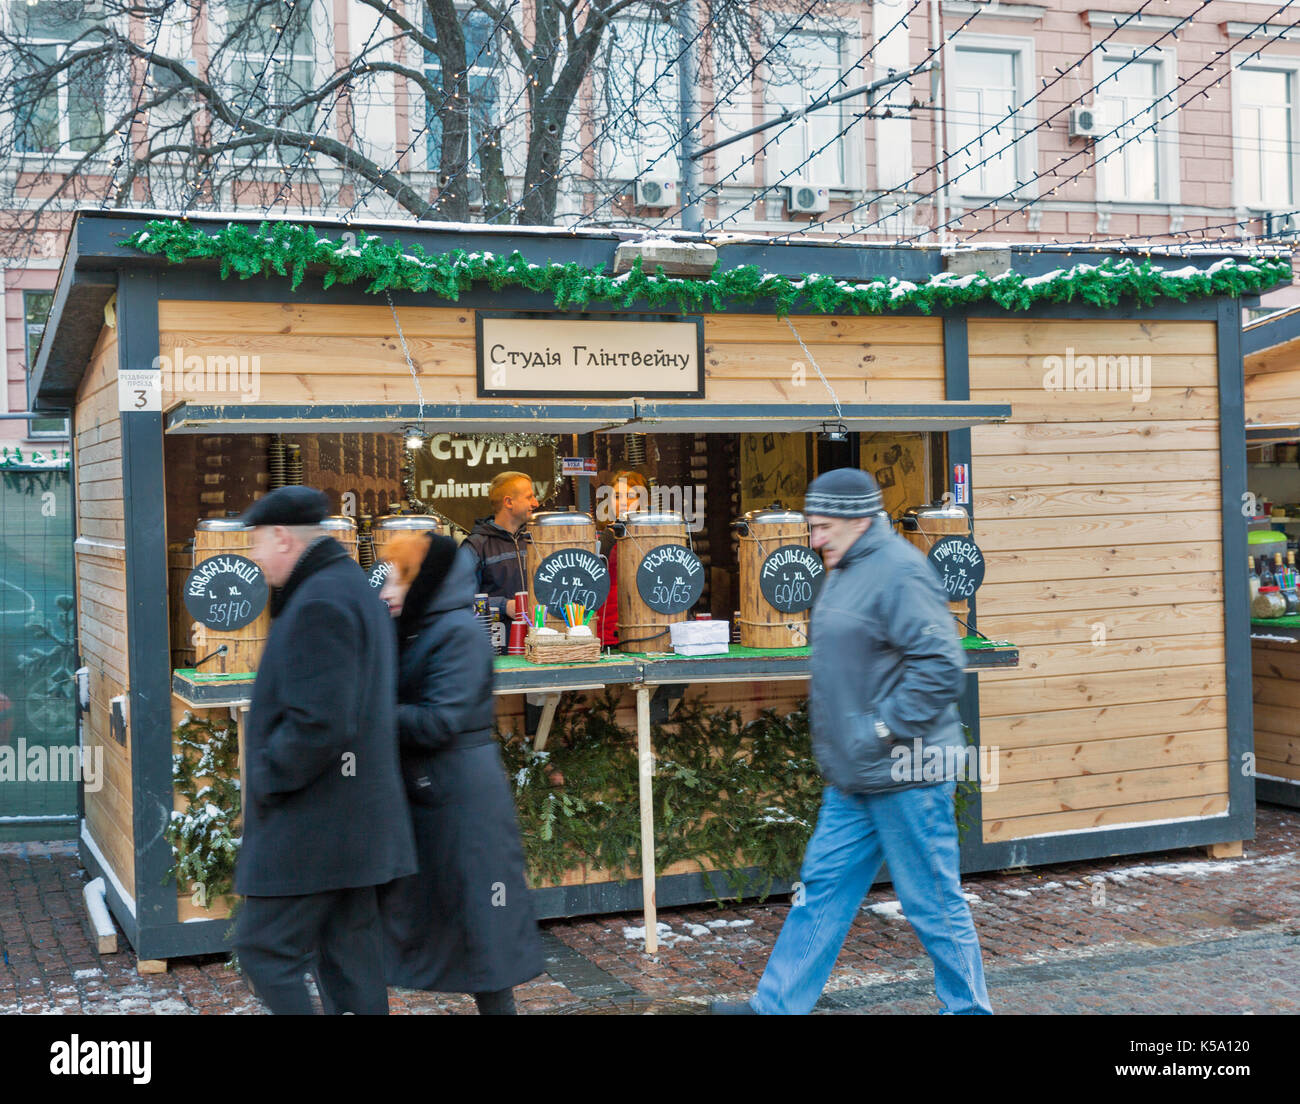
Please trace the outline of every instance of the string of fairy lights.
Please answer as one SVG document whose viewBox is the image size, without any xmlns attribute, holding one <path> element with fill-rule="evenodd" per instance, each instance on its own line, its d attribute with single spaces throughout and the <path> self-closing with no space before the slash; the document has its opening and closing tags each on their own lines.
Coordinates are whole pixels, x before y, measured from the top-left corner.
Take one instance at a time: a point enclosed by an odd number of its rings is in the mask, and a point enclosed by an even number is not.
<svg viewBox="0 0 1300 1104">
<path fill-rule="evenodd" d="M 960 179 L 999 159 L 1038 131 L 1051 128 L 1052 123 L 1095 92 L 1109 80 L 1117 79 L 1121 72 L 1158 48 L 1159 44 L 1189 24 L 1212 0 L 1201 0 L 1200 6 L 1150 42 L 1134 49 L 1134 53 L 1115 69 L 1069 100 L 1032 127 L 1022 129 L 1007 142 L 953 176 L 943 181 L 939 174 L 951 160 L 972 149 L 978 149 L 990 134 L 1000 134 L 1001 128 L 1012 122 L 1020 111 L 1037 100 L 1100 49 L 1105 54 L 1105 44 L 1129 22 L 1139 17 L 1144 8 L 1139 9 L 1118 25 L 1089 51 L 1051 79 L 1045 79 L 1041 88 L 1019 106 L 1013 108 L 958 149 L 951 151 L 900 185 L 897 190 L 902 192 L 924 176 L 934 173 L 936 182 L 933 187 L 916 195 L 909 201 L 868 223 L 857 225 L 834 240 L 838 242 L 867 232 L 888 219 L 895 219 L 910 209 L 931 199 Z M 841 221 L 876 202 L 874 196 L 826 219 L 816 220 L 807 225 L 775 236 L 775 240 L 780 241 L 821 228 L 831 221 Z M 1023 191 L 1026 182 L 1018 181 L 1008 196 Z"/>
<path fill-rule="evenodd" d="M 729 181 L 733 179 L 749 165 L 756 163 L 770 145 L 778 141 L 789 128 L 807 118 L 805 113 L 777 128 L 773 128 L 772 136 L 765 141 L 762 146 L 748 157 L 744 157 L 724 176 L 691 197 L 687 197 L 688 201 L 697 204 L 717 192 Z M 882 44 L 898 29 L 906 26 L 907 19 L 920 5 L 923 0 L 916 0 L 900 19 L 879 36 L 853 66 L 844 71 L 836 81 L 816 97 L 814 101 L 825 100 L 832 96 L 840 86 L 846 85 L 848 77 L 858 69 L 863 69 L 878 47 Z M 715 102 L 714 107 L 691 126 L 658 160 L 684 143 L 690 131 L 701 126 L 704 120 L 713 115 L 725 99 Z M 758 203 L 772 188 L 753 196 L 746 205 L 746 209 Z M 800 167 L 810 162 L 828 147 L 824 146 L 805 158 Z M 666 216 L 653 227 L 652 231 L 659 231 L 672 220 Z M 965 22 L 964 27 L 980 12 L 978 8 Z M 855 124 L 862 116 L 854 115 L 849 126 Z M 744 81 L 752 78 L 756 70 L 752 69 Z M 784 35 L 773 47 L 779 46 L 784 39 Z M 841 134 L 847 131 L 847 126 Z"/>
<path fill-rule="evenodd" d="M 607 120 L 600 133 L 579 149 L 554 171 L 542 170 L 542 179 L 522 193 L 519 199 L 505 207 L 495 216 L 498 221 L 515 211 L 522 209 L 530 198 L 553 181 L 558 182 L 569 168 L 600 142 L 605 140 L 615 124 L 633 114 L 637 105 L 657 88 L 659 82 L 667 76 L 682 57 L 698 43 L 707 30 L 707 26 L 702 26 L 665 65 L 650 84 L 611 120 Z M 468 163 L 459 172 L 464 172 L 469 168 Z"/>
<path fill-rule="evenodd" d="M 246 97 L 232 133 L 242 133 L 249 106 L 254 102 L 259 93 L 281 44 L 286 30 L 293 19 L 298 3 L 310 3 L 310 0 L 286 0 L 288 13 L 276 28 L 275 40 L 251 89 Z M 190 187 L 181 211 L 182 217 L 186 216 L 205 186 L 209 184 L 226 146 L 222 144 L 217 149 L 215 154 L 209 157 L 205 168 Z"/>
<path fill-rule="evenodd" d="M 391 0 L 386 0 L 369 35 L 347 70 L 343 81 L 328 108 L 323 115 L 306 147 L 301 149 L 298 157 L 287 172 L 278 192 L 263 208 L 263 214 L 268 214 L 274 207 L 288 196 L 294 177 L 304 161 L 309 158 L 314 162 L 315 158 L 311 152 L 322 135 L 332 116 L 345 94 L 350 95 L 352 80 L 356 75 L 391 9 Z"/>
<path fill-rule="evenodd" d="M 751 205 L 757 203 L 792 179 L 797 179 L 804 168 L 812 163 L 837 142 L 843 139 L 862 117 L 851 113 L 849 121 L 818 148 L 809 153 L 800 163 L 782 172 L 778 178 L 753 197 L 746 205 L 710 223 L 705 232 L 717 232 Z M 926 65 L 973 22 L 986 9 L 976 8 L 965 20 L 938 45 L 932 48 L 919 64 Z M 769 146 L 779 139 L 779 132 L 766 141 L 753 155 L 755 159 L 763 154 Z M 898 24 L 873 44 L 858 64 L 865 62 L 875 48 L 887 38 Z M 711 194 L 736 172 L 730 174 L 714 184 L 704 195 Z"/>
<path fill-rule="evenodd" d="M 767 237 L 777 243 L 807 240 L 836 243 L 855 239 L 907 246 L 947 230 L 961 231 L 960 243 L 988 235 L 1037 205 L 1051 200 L 1124 153 L 1134 143 L 1163 141 L 1161 124 L 1177 112 L 1212 93 L 1234 71 L 1246 67 L 1271 46 L 1295 35 L 1300 19 L 1281 27 L 1270 23 L 1296 4 L 1287 0 L 1191 73 L 1167 79 L 1158 94 L 1118 123 L 1106 120 L 1104 133 L 1093 135 L 1084 147 L 1063 153 L 1051 166 L 1024 173 L 1026 158 L 1015 153 L 1033 134 L 1061 125 L 1062 116 L 1118 80 L 1125 69 L 1159 53 L 1162 41 L 1177 38 L 1214 0 L 1200 0 L 1193 10 L 1171 22 L 1167 17 L 1153 27 L 1142 27 L 1143 17 L 1155 0 L 1143 0 L 1134 11 L 1116 15 L 1106 35 L 1067 64 L 1053 66 L 1055 75 L 1043 79 L 1033 94 L 998 111 L 996 120 L 983 112 L 944 111 L 945 125 L 961 125 L 969 139 L 955 149 L 944 148 L 936 159 L 887 192 L 869 194 L 857 202 Z M 693 115 L 685 131 L 642 166 L 632 181 L 621 181 L 603 197 L 596 198 L 568 229 L 575 231 L 591 225 L 641 178 L 651 175 L 657 165 L 681 151 L 691 138 L 704 133 L 707 122 L 731 106 L 734 93 L 756 77 L 817 8 L 816 0 L 784 25 L 781 35 L 704 111 Z M 553 169 L 543 169 L 541 177 L 494 213 L 493 221 L 506 222 L 543 188 L 558 187 L 568 171 L 628 119 L 640 121 L 638 109 L 674 71 L 688 51 L 699 43 L 709 27 L 707 19 L 689 40 L 678 39 L 682 48 L 658 67 L 652 80 L 617 113 L 592 129 L 591 137 Z M 372 30 L 349 66 L 334 77 L 338 85 L 326 107 L 292 164 L 280 166 L 281 180 L 274 196 L 261 207 L 266 215 L 290 195 L 296 175 L 319 156 L 317 141 L 326 133 L 345 94 L 353 102 L 353 79 L 371 68 L 365 61 L 391 10 L 391 0 L 384 0 Z M 1217 243 L 1258 243 L 1261 235 L 1248 231 L 1264 217 L 1256 214 L 1195 227 L 1142 234 L 1102 236 L 1097 230 L 1087 235 L 1091 245 L 1162 243 L 1171 250 L 1195 251 Z M 845 111 L 846 121 L 794 165 L 784 164 L 762 184 L 746 191 L 739 205 L 706 221 L 706 234 L 720 233 L 758 207 L 765 198 L 797 178 L 865 118 L 874 117 L 870 101 L 865 109 Z M 144 73 L 134 94 L 130 116 L 121 125 L 121 144 L 99 208 L 105 209 L 112 200 L 122 166 L 127 161 L 148 83 L 149 69 L 174 0 L 168 0 L 146 17 L 151 26 L 147 50 L 132 49 L 144 62 Z M 1007 190 L 954 204 L 950 215 L 919 226 L 905 215 L 992 163 L 1004 173 L 1008 156 L 1016 158 L 1011 177 L 994 185 Z M 1122 31 L 1133 25 L 1152 36 L 1143 44 L 1120 42 L 1122 56 L 1108 58 L 1105 75 L 1065 102 L 1051 101 L 1051 113 L 1029 124 L 1028 109 L 1108 47 Z M 505 129 L 531 113 L 520 104 L 538 84 L 530 66 L 523 71 L 522 87 L 504 113 L 494 103 L 491 126 L 453 176 L 442 180 L 429 208 L 435 215 L 451 195 L 459 179 L 473 172 L 478 156 L 489 142 L 501 143 Z M 348 224 L 380 187 L 399 197 L 392 184 L 401 180 L 408 154 L 459 96 L 452 90 L 440 104 L 428 103 L 423 125 L 414 129 L 388 168 L 371 175 L 368 188 L 360 188 L 342 218 Z M 235 120 L 231 135 L 274 130 L 258 124 L 254 109 L 301 0 L 284 0 L 285 12 L 275 30 L 274 40 Z M 700 203 L 714 196 L 754 164 L 795 125 L 807 120 L 806 108 L 765 136 L 760 146 L 682 201 Z M 914 0 L 903 16 L 877 37 L 851 65 L 840 65 L 838 79 L 811 99 L 814 107 L 848 84 L 854 72 L 866 72 L 876 50 L 890 35 L 906 24 L 925 0 Z M 223 154 L 240 142 L 216 143 L 184 192 L 182 214 L 184 218 L 213 180 Z M 465 69 L 477 72 L 484 54 L 491 48 L 493 73 L 503 51 L 494 47 L 519 0 L 496 10 L 500 14 Z M 1225 137 L 1228 148 L 1286 155 L 1287 143 L 1262 134 L 1240 142 Z M 921 67 L 945 51 L 987 8 L 981 4 L 924 56 Z M 672 226 L 676 214 L 670 210 L 647 227 L 654 233 Z M 852 222 L 853 215 L 878 203 L 881 210 L 865 223 Z M 1300 219 L 1300 211 L 1270 211 L 1269 216 L 1279 221 Z M 1260 40 L 1247 55 L 1238 59 L 1229 56 L 1237 47 Z M 911 118 L 907 111 L 918 107 L 944 110 L 937 105 L 913 103 L 893 117 Z M 912 193 L 909 189 L 928 176 L 934 185 Z M 889 234 L 889 228 L 904 224 L 910 232 Z M 1207 72 L 1212 77 L 1201 88 L 1193 85 Z M 1286 222 L 1286 232 L 1295 237 L 1294 221 Z M 1083 165 L 1073 172 L 1068 166 L 1083 159 Z M 598 173 L 589 183 L 599 189 Z M 1227 72 L 1214 73 L 1227 61 Z M 1060 238 L 1050 238 L 1053 245 L 1063 244 Z M 979 160 L 966 158 L 974 150 Z M 952 174 L 943 171 L 954 162 Z"/>
<path fill-rule="evenodd" d="M 635 186 L 637 182 L 651 174 L 656 165 L 672 154 L 701 131 L 705 122 L 716 115 L 723 105 L 729 105 L 731 96 L 752 79 L 754 75 L 784 43 L 789 36 L 796 33 L 817 6 L 819 0 L 813 0 L 809 5 L 785 26 L 784 30 L 760 58 L 719 97 L 715 97 L 713 106 L 691 121 L 690 126 L 679 135 L 677 139 L 640 169 L 636 176 L 629 181 L 619 181 L 618 186 L 590 210 L 584 213 L 574 227 L 590 223 L 603 208 Z M 911 12 L 924 0 L 915 0 Z M 698 202 L 698 196 L 693 199 Z"/>
<path fill-rule="evenodd" d="M 1059 180 L 1047 192 L 1048 196 L 1054 195 L 1064 186 L 1075 183 L 1086 173 L 1091 171 L 1149 132 L 1154 135 L 1159 124 L 1194 100 L 1209 95 L 1212 86 L 1217 88 L 1225 77 L 1221 76 L 1178 103 L 1101 155 L 1097 155 L 1097 146 L 1153 111 L 1160 102 L 1173 97 L 1178 90 L 1187 86 L 1201 74 L 1215 67 L 1224 56 L 1251 37 L 1250 31 L 1231 43 L 1227 50 L 1211 59 L 1189 76 L 1179 78 L 1170 90 L 1151 104 L 1134 113 L 1101 135 L 1094 144 L 1062 157 L 1047 171 L 1036 171 L 1021 187 L 1026 187 L 1049 177 Z M 1025 210 L 1036 201 L 1036 196 L 970 233 L 966 240 L 987 232 Z M 1280 41 L 1300 24 L 1298 19 L 1274 35 L 1262 46 L 1229 66 L 1229 72 L 1248 63 L 1260 54 L 1270 42 Z M 960 225 L 961 220 L 988 208 L 1003 199 L 1009 198 L 1015 193 L 1005 193 L 1000 197 L 991 199 L 971 210 L 949 219 L 945 225 Z M 1059 170 L 1070 162 L 1090 153 L 1093 159 L 1067 178 L 1060 179 Z M 1268 26 L 1268 20 L 1290 7 L 1294 0 L 1289 0 L 1252 30 L 1258 30 Z M 925 235 L 915 235 L 902 240 L 899 244 L 908 244 Z"/>
<path fill-rule="evenodd" d="M 166 0 L 161 9 L 149 19 L 155 23 L 144 64 L 144 74 L 139 82 L 131 112 L 124 122 L 119 125 L 122 131 L 122 144 L 120 150 L 111 163 L 112 171 L 104 196 L 100 204 L 100 210 L 106 210 L 117 184 L 118 172 L 127 159 L 135 123 L 140 114 L 145 90 L 148 85 L 148 67 L 157 47 L 166 16 L 176 0 Z"/>
<path fill-rule="evenodd" d="M 355 197 L 353 202 L 343 216 L 343 221 L 350 224 L 356 211 L 366 203 L 380 185 L 397 174 L 405 158 L 430 128 L 434 119 L 439 117 L 451 101 L 458 98 L 456 92 L 450 92 L 436 110 L 426 110 L 425 123 L 413 133 L 387 169 L 378 174 L 365 192 Z M 503 8 L 490 34 L 485 35 L 474 57 L 467 62 L 466 72 L 472 70 L 482 58 L 484 52 L 494 41 L 512 12 L 519 4 L 520 0 L 511 0 L 510 4 Z M 451 184 L 450 180 L 441 187 L 444 192 Z M 437 209 L 441 202 L 441 195 L 432 208 Z M 464 74 L 456 74 L 457 79 Z M 457 172 L 463 172 L 465 167 Z"/>
</svg>

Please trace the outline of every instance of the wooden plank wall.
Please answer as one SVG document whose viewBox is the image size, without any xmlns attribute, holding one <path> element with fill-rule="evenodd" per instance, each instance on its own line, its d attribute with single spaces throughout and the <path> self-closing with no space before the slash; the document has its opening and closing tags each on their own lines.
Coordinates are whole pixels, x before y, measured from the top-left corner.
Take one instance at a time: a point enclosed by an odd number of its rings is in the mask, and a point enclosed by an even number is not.
<svg viewBox="0 0 1300 1104">
<path fill-rule="evenodd" d="M 1255 768 L 1257 774 L 1294 783 L 1300 792 L 1300 642 L 1275 639 L 1270 641 L 1252 640 L 1252 680 L 1254 711 Z"/>
<path fill-rule="evenodd" d="M 1247 425 L 1286 424 L 1300 424 L 1300 340 L 1296 340 L 1244 357 L 1244 406 Z"/>
<path fill-rule="evenodd" d="M 972 430 L 977 539 L 989 562 L 978 605 L 981 631 L 1020 644 L 1020 669 L 980 675 L 981 742 L 999 748 L 999 787 L 983 795 L 986 842 L 1162 819 L 1213 815 L 1227 810 L 1228 784 L 1216 339 L 1212 322 L 972 320 L 969 325 L 971 399 L 1012 403 L 1011 422 Z M 1066 357 L 1069 348 L 1077 355 L 1151 356 L 1150 398 L 1140 402 L 1131 392 L 1046 391 L 1044 357 Z"/>
<path fill-rule="evenodd" d="M 166 301 L 159 303 L 160 353 L 175 360 L 192 356 L 259 357 L 257 395 L 242 402 L 414 402 L 415 393 L 387 305 L 274 304 Z M 798 318 L 797 329 L 843 403 L 943 400 L 942 321 L 934 319 L 843 318 Z M 706 398 L 720 402 L 817 402 L 828 395 L 787 324 L 773 317 L 723 314 L 705 316 Z M 476 400 L 474 310 L 454 308 L 401 308 L 400 321 L 428 403 Z M 202 403 L 240 401 L 238 389 L 227 382 L 228 391 L 216 396 L 177 388 L 164 395 L 164 407 L 183 398 Z"/>
<path fill-rule="evenodd" d="M 128 892 L 134 896 L 134 851 L 130 731 L 125 748 L 113 738 L 110 728 L 110 699 L 128 691 L 124 522 L 120 426 L 117 395 L 117 331 L 103 329 L 78 392 L 75 412 L 74 467 L 76 478 L 77 529 L 76 556 L 79 643 L 82 661 L 90 671 L 90 709 L 83 719 L 86 747 L 98 744 L 104 748 L 105 783 L 97 793 L 85 793 L 86 826 L 99 849 Z"/>
</svg>

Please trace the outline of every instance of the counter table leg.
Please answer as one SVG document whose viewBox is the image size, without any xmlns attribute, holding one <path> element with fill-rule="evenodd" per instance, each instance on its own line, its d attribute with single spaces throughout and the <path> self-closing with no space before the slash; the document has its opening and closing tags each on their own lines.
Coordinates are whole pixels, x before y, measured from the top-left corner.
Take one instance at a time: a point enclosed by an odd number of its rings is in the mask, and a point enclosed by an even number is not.
<svg viewBox="0 0 1300 1104">
<path fill-rule="evenodd" d="M 560 697 L 560 693 L 547 694 L 533 743 L 534 750 L 539 751 L 544 750 L 549 736 L 549 732 L 552 725 Z"/>
<path fill-rule="evenodd" d="M 647 954 L 656 954 L 658 950 L 655 863 L 652 780 L 654 763 L 650 739 L 650 703 L 651 687 L 637 686 L 637 725 L 640 815 L 641 819 L 641 855 L 643 898 L 643 917 L 645 925 L 645 950 Z"/>
</svg>

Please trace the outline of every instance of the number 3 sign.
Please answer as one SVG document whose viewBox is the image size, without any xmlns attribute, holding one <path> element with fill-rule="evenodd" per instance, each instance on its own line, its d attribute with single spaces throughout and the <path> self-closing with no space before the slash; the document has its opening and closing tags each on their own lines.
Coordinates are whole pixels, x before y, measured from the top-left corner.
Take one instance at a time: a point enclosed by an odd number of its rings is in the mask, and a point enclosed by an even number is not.
<svg viewBox="0 0 1300 1104">
<path fill-rule="evenodd" d="M 161 395 L 161 371 L 146 370 L 120 370 L 118 376 L 118 390 L 119 412 L 160 412 L 162 408 Z"/>
</svg>

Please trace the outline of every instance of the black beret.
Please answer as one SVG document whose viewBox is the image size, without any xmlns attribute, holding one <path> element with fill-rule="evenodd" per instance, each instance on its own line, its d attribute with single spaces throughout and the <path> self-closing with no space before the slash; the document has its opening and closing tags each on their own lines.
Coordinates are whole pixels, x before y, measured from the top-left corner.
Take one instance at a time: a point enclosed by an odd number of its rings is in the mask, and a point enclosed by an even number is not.
<svg viewBox="0 0 1300 1104">
<path fill-rule="evenodd" d="M 272 525 L 301 526 L 317 524 L 330 514 L 329 500 L 323 492 L 315 488 L 294 485 L 278 488 L 253 503 L 239 520 L 250 526 Z"/>
</svg>

